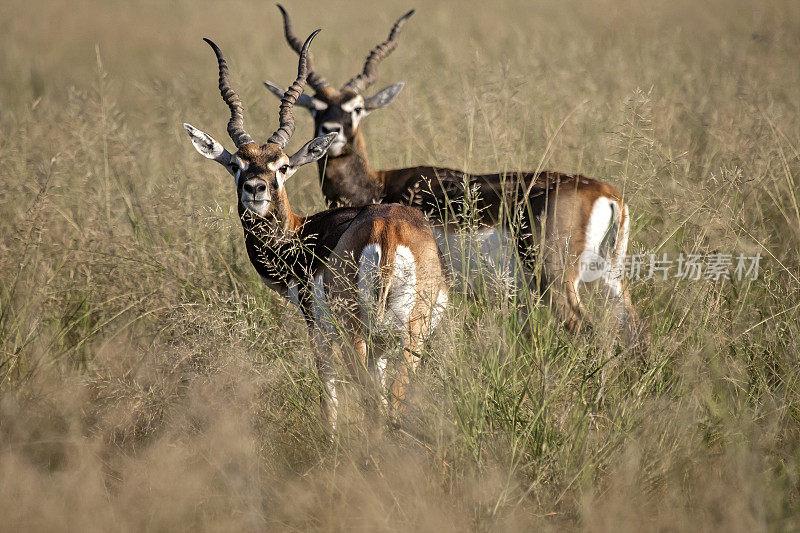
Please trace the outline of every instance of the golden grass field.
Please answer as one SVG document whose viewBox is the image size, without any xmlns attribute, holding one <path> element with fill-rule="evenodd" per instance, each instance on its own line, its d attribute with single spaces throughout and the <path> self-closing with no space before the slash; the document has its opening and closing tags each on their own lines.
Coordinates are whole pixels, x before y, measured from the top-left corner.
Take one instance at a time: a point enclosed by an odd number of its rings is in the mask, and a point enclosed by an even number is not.
<svg viewBox="0 0 800 533">
<path fill-rule="evenodd" d="M 600 178 L 624 190 L 633 217 L 630 253 L 762 254 L 757 281 L 687 281 L 657 277 L 631 282 L 634 304 L 648 323 L 652 344 L 642 358 L 631 357 L 602 329 L 574 337 L 558 326 L 544 307 L 536 311 L 532 337 L 520 334 L 513 304 L 455 297 L 446 319 L 423 356 L 403 431 L 366 432 L 355 409 L 331 443 L 318 425 L 318 391 L 310 344 L 300 313 L 261 284 L 245 255 L 230 176 L 195 153 L 180 124 L 189 121 L 232 148 L 224 130 L 229 114 L 218 94 L 214 56 L 200 38 L 210 36 L 224 49 L 245 108 L 247 130 L 263 142 L 277 124 L 277 101 L 260 84 L 265 78 L 287 86 L 296 74 L 296 56 L 283 41 L 280 14 L 270 1 L 2 2 L 0 97 L 0 530 L 531 530 L 795 530 L 800 528 L 800 215 L 797 186 L 800 170 L 800 7 L 794 0 L 558 1 L 286 2 L 300 35 L 324 28 L 312 46 L 318 70 L 337 85 L 350 78 L 400 14 L 415 6 L 398 48 L 380 67 L 376 90 L 402 79 L 407 85 L 395 103 L 365 119 L 364 128 L 372 164 L 379 169 L 427 162 L 482 171 L 543 167 Z M 297 213 L 324 209 L 314 164 L 307 166 L 286 185 Z M 292 149 L 312 136 L 311 119 L 300 109 Z M 605 402 L 597 401 L 601 377 L 605 382 Z"/>
</svg>

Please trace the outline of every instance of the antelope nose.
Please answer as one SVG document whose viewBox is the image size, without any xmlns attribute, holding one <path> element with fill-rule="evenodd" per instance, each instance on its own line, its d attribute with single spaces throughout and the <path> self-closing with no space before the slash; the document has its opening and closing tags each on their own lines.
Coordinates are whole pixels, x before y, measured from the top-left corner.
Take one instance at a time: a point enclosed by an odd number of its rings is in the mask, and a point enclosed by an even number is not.
<svg viewBox="0 0 800 533">
<path fill-rule="evenodd" d="M 336 132 L 337 134 L 342 132 L 342 127 L 340 124 L 332 123 L 323 123 L 320 127 L 320 131 L 322 135 L 325 135 Z"/>
<path fill-rule="evenodd" d="M 254 196 L 259 193 L 262 193 L 266 191 L 266 184 L 262 182 L 247 182 L 243 185 L 243 189 Z"/>
</svg>

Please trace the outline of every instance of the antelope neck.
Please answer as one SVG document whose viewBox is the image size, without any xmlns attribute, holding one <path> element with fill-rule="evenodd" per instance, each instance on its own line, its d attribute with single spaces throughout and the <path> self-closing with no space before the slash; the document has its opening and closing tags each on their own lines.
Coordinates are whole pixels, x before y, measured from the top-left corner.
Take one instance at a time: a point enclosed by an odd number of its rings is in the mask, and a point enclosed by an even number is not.
<svg viewBox="0 0 800 533">
<path fill-rule="evenodd" d="M 364 139 L 359 128 L 356 133 L 352 142 L 348 144 L 341 155 L 334 157 L 329 156 L 318 161 L 319 176 L 325 198 L 332 204 L 353 205 L 363 205 L 373 203 L 382 199 L 385 193 L 385 183 L 382 173 L 373 170 L 369 165 Z M 333 178 L 326 180 L 326 175 Z"/>
</svg>

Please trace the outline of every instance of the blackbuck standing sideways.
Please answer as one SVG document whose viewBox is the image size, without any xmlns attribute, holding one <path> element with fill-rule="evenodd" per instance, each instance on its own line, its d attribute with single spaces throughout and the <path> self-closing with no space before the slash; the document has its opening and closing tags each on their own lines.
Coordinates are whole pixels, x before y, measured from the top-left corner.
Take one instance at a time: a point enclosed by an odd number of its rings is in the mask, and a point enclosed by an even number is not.
<svg viewBox="0 0 800 533">
<path fill-rule="evenodd" d="M 281 99 L 279 129 L 260 146 L 244 131 L 242 102 L 230 85 L 228 67 L 220 49 L 207 38 L 218 59 L 220 92 L 232 115 L 226 128 L 238 151 L 232 154 L 209 135 L 188 124 L 184 125 L 196 150 L 221 164 L 234 177 L 248 257 L 265 283 L 299 306 L 317 343 L 317 368 L 325 389 L 322 397 L 323 417 L 329 428 L 335 430 L 338 404 L 333 368 L 333 342 L 346 347 L 342 354 L 356 382 L 373 392 L 377 381 L 382 388 L 382 396 L 393 417 L 402 412 L 410 373 L 416 364 L 421 344 L 438 322 L 447 302 L 447 288 L 432 230 L 424 216 L 418 210 L 402 205 L 373 205 L 336 208 L 305 217 L 292 213 L 284 185 L 301 165 L 320 159 L 336 137 L 330 133 L 315 138 L 290 157 L 283 151 L 295 129 L 293 106 L 302 94 L 308 73 L 307 48 L 319 29 L 301 45 L 297 78 Z M 400 349 L 394 368 L 386 369 L 392 350 L 376 351 L 368 340 L 390 338 Z"/>
<path fill-rule="evenodd" d="M 371 202 L 397 202 L 421 208 L 434 224 L 438 244 L 454 275 L 463 274 L 462 282 L 469 284 L 481 262 L 492 267 L 514 284 L 538 282 L 538 289 L 548 298 L 557 314 L 571 331 L 586 325 L 584 308 L 578 290 L 581 282 L 599 281 L 611 304 L 614 316 L 624 327 L 631 341 L 639 331 L 638 318 L 620 274 L 626 254 L 630 228 L 628 209 L 619 191 L 611 185 L 583 176 L 550 171 L 473 174 L 448 168 L 421 166 L 388 170 L 374 170 L 369 165 L 360 121 L 370 113 L 392 102 L 404 85 L 398 82 L 368 97 L 363 92 L 375 82 L 378 64 L 396 48 L 398 33 L 413 13 L 412 9 L 394 24 L 387 39 L 370 52 L 361 72 L 337 90 L 310 67 L 309 82 L 315 92 L 314 96 L 304 95 L 297 103 L 311 111 L 317 134 L 336 134 L 326 160 L 318 161 L 323 194 L 331 205 L 359 205 Z M 457 232 L 467 209 L 470 216 L 477 216 L 479 229 L 476 234 L 478 261 L 474 258 L 475 243 L 466 245 Z M 293 32 L 290 18 L 284 8 L 278 5 L 283 15 L 285 36 L 291 47 L 299 52 L 302 44 Z M 283 89 L 270 82 L 264 82 L 268 89 L 279 97 Z"/>
</svg>

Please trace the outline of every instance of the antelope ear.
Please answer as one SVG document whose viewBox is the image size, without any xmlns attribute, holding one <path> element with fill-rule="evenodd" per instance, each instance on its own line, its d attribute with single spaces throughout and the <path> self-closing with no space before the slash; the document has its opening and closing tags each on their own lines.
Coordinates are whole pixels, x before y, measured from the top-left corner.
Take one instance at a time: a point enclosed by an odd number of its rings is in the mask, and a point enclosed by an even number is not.
<svg viewBox="0 0 800 533">
<path fill-rule="evenodd" d="M 370 111 L 384 107 L 392 102 L 397 96 L 404 86 L 404 82 L 398 82 L 383 89 L 371 97 L 365 99 L 365 110 Z"/>
<path fill-rule="evenodd" d="M 301 94 L 298 98 L 295 104 L 310 110 L 311 111 L 322 111 L 329 107 L 325 103 L 307 94 Z M 285 91 L 283 88 L 269 81 L 264 81 L 264 86 L 279 99 L 283 98 Z"/>
<path fill-rule="evenodd" d="M 235 174 L 232 165 L 232 154 L 225 149 L 221 144 L 208 134 L 198 129 L 187 123 L 182 124 L 187 132 L 193 145 L 198 152 L 205 157 L 216 161 L 222 165 L 232 174 Z"/>
<path fill-rule="evenodd" d="M 298 152 L 291 156 L 289 166 L 295 169 L 301 166 L 319 159 L 324 156 L 330 146 L 336 138 L 338 133 L 334 132 L 326 135 L 320 136 L 313 139 L 304 145 Z"/>
</svg>

